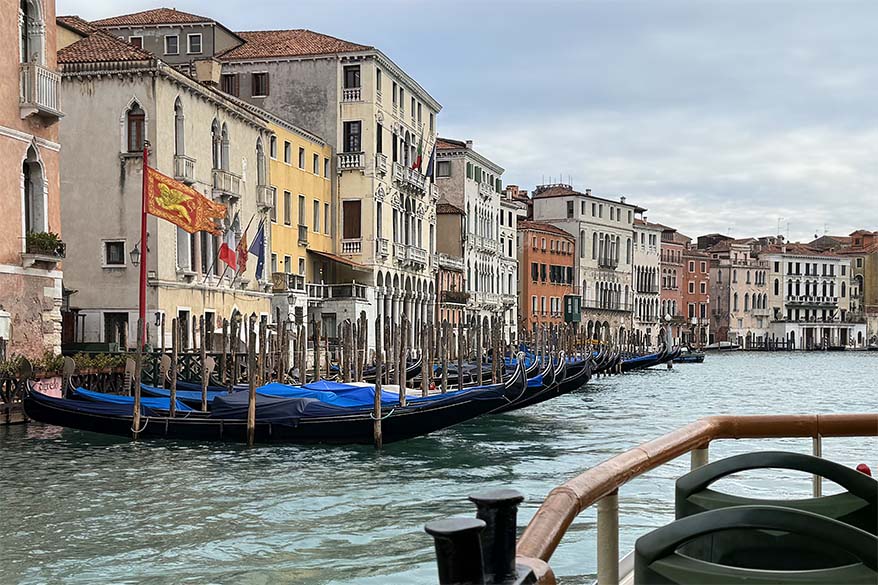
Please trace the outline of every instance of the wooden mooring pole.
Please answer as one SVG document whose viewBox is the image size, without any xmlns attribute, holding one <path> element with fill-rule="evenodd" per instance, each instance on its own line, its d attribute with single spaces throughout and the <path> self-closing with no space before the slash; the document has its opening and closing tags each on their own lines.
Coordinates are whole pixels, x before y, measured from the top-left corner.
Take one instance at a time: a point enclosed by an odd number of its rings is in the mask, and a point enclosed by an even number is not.
<svg viewBox="0 0 878 585">
<path fill-rule="evenodd" d="M 132 434 L 133 440 L 137 440 L 141 429 L 140 426 L 141 385 L 143 366 L 143 323 L 139 317 L 137 324 L 137 350 L 135 356 L 134 395 Z"/>
<path fill-rule="evenodd" d="M 247 323 L 248 335 L 248 356 L 247 367 L 249 388 L 248 397 L 247 432 L 247 443 L 251 448 L 255 443 L 256 398 L 256 377 L 255 375 L 257 366 L 256 349 L 255 350 L 257 336 L 255 326 L 255 315 L 251 315 Z"/>
<path fill-rule="evenodd" d="M 383 443 L 382 434 L 382 408 L 381 401 L 382 387 L 381 383 L 382 377 L 382 359 L 381 344 L 379 339 L 382 327 L 381 319 L 379 317 L 376 321 L 376 348 L 375 355 L 376 377 L 373 413 L 373 433 L 374 445 L 376 449 L 380 449 Z"/>
</svg>

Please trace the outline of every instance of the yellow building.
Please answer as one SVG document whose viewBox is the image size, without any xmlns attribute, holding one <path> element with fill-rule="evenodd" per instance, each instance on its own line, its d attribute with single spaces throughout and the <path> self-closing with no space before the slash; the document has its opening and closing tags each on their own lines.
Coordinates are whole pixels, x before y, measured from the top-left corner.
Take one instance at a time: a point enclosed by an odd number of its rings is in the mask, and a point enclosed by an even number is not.
<svg viewBox="0 0 878 585">
<path fill-rule="evenodd" d="M 301 307 L 303 316 L 307 305 L 307 285 L 319 285 L 331 281 L 326 265 L 335 251 L 334 237 L 336 212 L 332 196 L 332 148 L 318 137 L 273 116 L 268 116 L 269 126 L 273 133 L 269 142 L 269 173 L 274 203 L 272 208 L 269 240 L 270 264 L 276 308 L 280 308 L 283 316 L 294 317 L 296 307 Z"/>
</svg>

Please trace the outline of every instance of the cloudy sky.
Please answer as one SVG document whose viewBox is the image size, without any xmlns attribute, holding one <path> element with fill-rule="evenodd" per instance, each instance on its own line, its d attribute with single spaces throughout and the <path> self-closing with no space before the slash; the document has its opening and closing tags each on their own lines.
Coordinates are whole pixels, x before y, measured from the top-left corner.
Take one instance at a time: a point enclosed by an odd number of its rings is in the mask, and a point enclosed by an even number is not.
<svg viewBox="0 0 878 585">
<path fill-rule="evenodd" d="M 691 236 L 716 231 L 739 237 L 780 232 L 804 241 L 819 233 L 846 234 L 858 228 L 878 229 L 878 1 L 874 0 L 639 0 L 494 0 L 299 0 L 294 3 L 277 0 L 177 0 L 172 7 L 217 19 L 233 30 L 307 28 L 380 48 L 422 84 L 444 107 L 438 122 L 441 135 L 474 141 L 478 150 L 507 169 L 503 180 L 529 189 L 543 182 L 562 180 L 607 197 L 622 195 L 648 209 L 648 219 L 672 225 Z M 76 14 L 92 19 L 161 6 L 144 0 L 57 0 L 58 14 Z"/>
</svg>

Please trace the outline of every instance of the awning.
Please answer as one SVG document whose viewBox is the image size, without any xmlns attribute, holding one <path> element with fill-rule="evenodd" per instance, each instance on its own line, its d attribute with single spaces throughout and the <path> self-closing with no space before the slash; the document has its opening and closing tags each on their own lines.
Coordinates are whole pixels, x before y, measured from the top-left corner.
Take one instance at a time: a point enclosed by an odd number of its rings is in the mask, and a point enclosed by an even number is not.
<svg viewBox="0 0 878 585">
<path fill-rule="evenodd" d="M 331 253 L 308 249 L 307 251 L 309 254 L 313 254 L 323 259 L 343 264 L 357 270 L 367 272 L 371 272 L 371 268 L 353 261 L 351 259 L 336 255 Z"/>
</svg>

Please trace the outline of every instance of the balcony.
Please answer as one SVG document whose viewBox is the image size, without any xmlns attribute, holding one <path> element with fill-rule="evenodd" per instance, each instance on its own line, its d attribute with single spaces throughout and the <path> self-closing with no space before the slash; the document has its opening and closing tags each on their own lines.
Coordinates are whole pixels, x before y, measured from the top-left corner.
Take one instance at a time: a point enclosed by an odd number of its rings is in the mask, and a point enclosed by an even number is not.
<svg viewBox="0 0 878 585">
<path fill-rule="evenodd" d="M 55 265 L 66 257 L 66 244 L 58 238 L 57 234 L 51 233 L 34 233 L 32 232 L 27 234 L 25 241 L 25 252 L 21 254 L 23 267 L 28 268 L 36 266 L 48 269 L 54 268 Z"/>
<path fill-rule="evenodd" d="M 174 179 L 189 185 L 193 184 L 195 181 L 194 175 L 195 165 L 195 159 L 182 155 L 174 155 Z"/>
<path fill-rule="evenodd" d="M 517 295 L 505 293 L 500 295 L 500 302 L 503 306 L 508 308 L 516 305 L 517 301 Z"/>
<path fill-rule="evenodd" d="M 256 190 L 256 197 L 257 207 L 264 211 L 274 207 L 274 192 L 272 188 L 266 185 L 257 185 Z"/>
<path fill-rule="evenodd" d="M 481 182 L 479 184 L 479 195 L 486 199 L 486 198 L 491 197 L 494 192 L 494 190 L 490 184 Z"/>
<path fill-rule="evenodd" d="M 367 297 L 367 286 L 353 282 L 348 284 L 307 284 L 308 296 L 310 300 L 322 301 L 334 299 L 358 299 L 365 300 Z"/>
<path fill-rule="evenodd" d="M 361 90 L 360 86 L 355 88 L 347 88 L 343 89 L 342 98 L 342 102 L 357 102 L 361 101 Z"/>
<path fill-rule="evenodd" d="M 376 172 L 385 175 L 388 169 L 388 161 L 387 156 L 381 153 L 377 153 L 375 163 Z"/>
<path fill-rule="evenodd" d="M 393 179 L 398 183 L 401 188 L 421 194 L 426 193 L 426 177 L 420 171 L 411 169 L 397 162 L 393 162 Z"/>
<path fill-rule="evenodd" d="M 63 116 L 60 110 L 59 98 L 60 74 L 35 63 L 21 63 L 20 68 L 20 115 L 22 119 L 34 114 L 47 118 L 53 121 Z"/>
<path fill-rule="evenodd" d="M 380 238 L 376 238 L 376 256 L 381 258 L 385 258 L 389 256 L 389 242 L 387 238 L 382 238 L 378 237 Z"/>
<path fill-rule="evenodd" d="M 308 229 L 307 225 L 299 224 L 298 227 L 298 242 L 300 245 L 307 246 L 308 244 Z"/>
<path fill-rule="evenodd" d="M 440 291 L 440 304 L 447 304 L 466 305 L 469 300 L 470 296 L 466 291 L 447 290 L 447 291 Z"/>
<path fill-rule="evenodd" d="M 791 295 L 786 300 L 786 304 L 790 306 L 805 306 L 836 307 L 838 303 L 838 297 L 806 295 Z"/>
<path fill-rule="evenodd" d="M 464 262 L 462 258 L 454 257 L 440 252 L 437 256 L 437 263 L 440 269 L 444 269 L 459 272 L 463 272 L 465 268 Z"/>
<path fill-rule="evenodd" d="M 277 293 L 304 293 L 306 290 L 305 283 L 305 279 L 303 275 L 280 272 L 274 272 L 272 275 L 272 292 Z"/>
<path fill-rule="evenodd" d="M 362 238 L 350 238 L 346 239 L 342 239 L 341 244 L 341 253 L 346 255 L 359 254 L 362 252 Z"/>
<path fill-rule="evenodd" d="M 602 268 L 615 269 L 618 265 L 618 260 L 613 257 L 606 255 L 601 255 L 598 260 L 598 265 Z"/>
<path fill-rule="evenodd" d="M 394 258 L 401 261 L 405 260 L 406 256 L 406 245 L 401 243 L 393 243 L 393 254 Z"/>
<path fill-rule="evenodd" d="M 240 185 L 241 181 L 240 177 L 226 170 L 218 169 L 213 169 L 212 172 L 214 197 L 240 199 L 241 188 Z"/>
<path fill-rule="evenodd" d="M 766 317 L 771 316 L 772 312 L 772 308 L 753 308 L 751 311 L 752 315 L 758 317 Z"/>
<path fill-rule="evenodd" d="M 364 161 L 364 153 L 360 152 L 345 152 L 343 153 L 338 153 L 338 168 L 340 171 L 363 170 L 365 166 Z"/>
<path fill-rule="evenodd" d="M 406 249 L 406 261 L 411 264 L 414 265 L 426 266 L 427 262 L 427 253 L 425 249 L 415 246 L 408 245 Z"/>
</svg>

